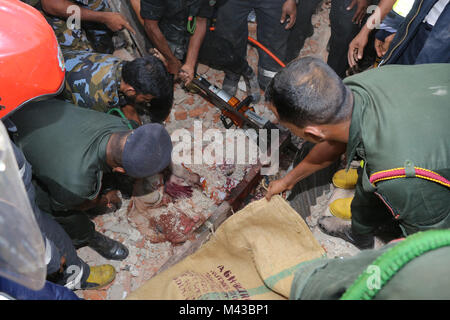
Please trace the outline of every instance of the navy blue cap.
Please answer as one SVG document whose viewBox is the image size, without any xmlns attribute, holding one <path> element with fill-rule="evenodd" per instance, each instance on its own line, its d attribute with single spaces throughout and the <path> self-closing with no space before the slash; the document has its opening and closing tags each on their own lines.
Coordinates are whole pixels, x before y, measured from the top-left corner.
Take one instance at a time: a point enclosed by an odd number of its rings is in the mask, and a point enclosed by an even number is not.
<svg viewBox="0 0 450 320">
<path fill-rule="evenodd" d="M 169 134 L 162 124 L 155 123 L 150 123 L 133 130 L 127 138 L 122 155 L 122 165 L 126 172 L 126 174 L 134 178 L 142 178 L 151 176 L 160 172 L 170 164 L 172 149 L 172 142 Z"/>
</svg>

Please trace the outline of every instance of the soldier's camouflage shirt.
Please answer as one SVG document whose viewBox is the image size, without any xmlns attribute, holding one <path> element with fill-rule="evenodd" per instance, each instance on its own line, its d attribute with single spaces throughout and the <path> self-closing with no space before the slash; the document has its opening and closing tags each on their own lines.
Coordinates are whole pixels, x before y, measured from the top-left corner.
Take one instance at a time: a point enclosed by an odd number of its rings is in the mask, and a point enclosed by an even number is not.
<svg viewBox="0 0 450 320">
<path fill-rule="evenodd" d="M 123 62 L 122 60 L 112 55 L 81 51 L 65 51 L 64 56 L 66 67 L 65 89 L 62 93 L 62 97 L 67 101 L 82 107 L 96 110 L 102 112 L 106 112 L 111 108 L 119 106 L 119 92 Z"/>
<path fill-rule="evenodd" d="M 54 30 L 58 42 L 62 50 L 80 50 L 93 51 L 93 47 L 88 40 L 86 33 L 86 30 L 80 27 L 69 27 L 66 20 L 61 18 L 49 15 L 44 12 L 41 5 L 41 0 L 20 0 L 34 7 L 40 11 Z M 71 0 L 75 3 L 81 6 L 94 11 L 110 11 L 107 0 Z M 106 33 L 108 31 L 102 30 L 88 30 L 95 36 L 100 36 Z"/>
</svg>

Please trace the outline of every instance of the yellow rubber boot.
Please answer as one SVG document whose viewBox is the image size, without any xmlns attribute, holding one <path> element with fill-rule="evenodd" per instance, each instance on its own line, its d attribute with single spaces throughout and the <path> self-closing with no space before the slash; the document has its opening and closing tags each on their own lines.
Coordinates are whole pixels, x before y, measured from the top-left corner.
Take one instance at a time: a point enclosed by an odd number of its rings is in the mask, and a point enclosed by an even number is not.
<svg viewBox="0 0 450 320">
<path fill-rule="evenodd" d="M 345 169 L 341 169 L 335 173 L 332 179 L 334 186 L 344 189 L 351 189 L 355 188 L 358 178 L 358 174 L 356 169 L 349 169 L 347 172 Z"/>
<path fill-rule="evenodd" d="M 351 220 L 351 203 L 353 199 L 353 197 L 349 197 L 351 198 L 346 198 L 338 199 L 334 201 L 329 205 L 329 209 L 332 214 L 336 217 L 347 220 Z"/>
<path fill-rule="evenodd" d="M 111 283 L 115 279 L 116 273 L 115 269 L 112 265 L 106 264 L 104 265 L 90 267 L 90 274 L 85 284 L 82 289 L 87 290 L 87 289 L 92 290 L 96 290 L 104 287 Z"/>
</svg>

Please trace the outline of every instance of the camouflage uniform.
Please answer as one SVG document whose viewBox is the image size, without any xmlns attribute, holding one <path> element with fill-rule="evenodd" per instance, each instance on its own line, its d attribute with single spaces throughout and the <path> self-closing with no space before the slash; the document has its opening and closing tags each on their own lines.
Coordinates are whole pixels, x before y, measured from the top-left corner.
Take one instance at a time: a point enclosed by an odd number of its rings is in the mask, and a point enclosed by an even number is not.
<svg viewBox="0 0 450 320">
<path fill-rule="evenodd" d="M 111 55 L 90 52 L 70 51 L 65 51 L 64 56 L 66 68 L 65 88 L 61 96 L 67 101 L 82 107 L 96 110 L 102 112 L 106 112 L 112 108 L 119 106 L 119 91 L 122 71 L 123 61 Z"/>
<path fill-rule="evenodd" d="M 21 0 L 37 9 L 42 13 L 54 30 L 56 36 L 59 44 L 62 50 L 75 50 L 96 51 L 88 39 L 88 37 L 95 41 L 111 33 L 106 27 L 91 23 L 83 23 L 83 28 L 69 28 L 65 19 L 49 15 L 44 12 L 41 5 L 41 0 Z M 71 0 L 76 4 L 88 9 L 95 11 L 111 11 L 107 0 Z"/>
</svg>

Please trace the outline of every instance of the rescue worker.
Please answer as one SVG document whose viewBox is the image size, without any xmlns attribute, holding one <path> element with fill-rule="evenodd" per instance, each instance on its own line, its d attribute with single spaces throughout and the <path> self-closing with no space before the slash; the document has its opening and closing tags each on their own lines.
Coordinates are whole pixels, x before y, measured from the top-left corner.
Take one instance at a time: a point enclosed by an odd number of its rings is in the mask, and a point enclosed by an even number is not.
<svg viewBox="0 0 450 320">
<path fill-rule="evenodd" d="M 129 120 L 133 120 L 133 126 L 142 125 L 140 115 L 148 114 L 153 122 L 163 122 L 170 113 L 173 101 L 173 81 L 162 62 L 152 55 L 130 61 L 124 61 L 112 55 L 79 51 L 65 51 L 64 56 L 66 68 L 65 88 L 61 96 L 67 101 L 82 107 L 102 112 L 122 112 Z"/>
<path fill-rule="evenodd" d="M 133 33 L 136 33 L 127 20 L 119 13 L 111 11 L 107 0 L 20 0 L 41 11 L 54 30 L 62 50 L 82 50 L 106 53 L 112 53 L 114 50 L 112 39 L 113 33 L 121 30 L 126 29 Z M 76 24 L 81 21 L 81 25 Z"/>
<path fill-rule="evenodd" d="M 276 56 L 282 61 L 286 61 L 288 42 L 290 30 L 296 22 L 297 9 L 295 0 L 253 0 L 249 1 L 229 0 L 219 8 L 218 13 L 216 27 L 216 31 L 219 36 L 225 38 L 233 44 L 233 48 L 237 55 L 243 57 L 247 56 L 248 23 L 247 19 L 251 11 L 255 9 L 257 24 L 257 37 L 259 42 L 266 47 Z M 263 91 L 271 79 L 282 67 L 271 57 L 266 53 L 262 49 L 258 48 L 258 78 L 259 86 Z M 226 72 L 222 88 L 232 96 L 236 93 L 240 75 L 230 72 Z"/>
<path fill-rule="evenodd" d="M 195 75 L 197 61 L 213 68 L 236 74 L 243 77 L 246 85 L 247 95 L 252 96 L 254 103 L 260 100 L 260 93 L 256 75 L 245 58 L 234 50 L 234 39 L 225 38 L 217 32 L 210 30 L 211 22 L 217 9 L 222 7 L 227 0 L 214 1 L 204 0 L 197 0 L 186 2 L 175 0 L 168 1 L 154 0 L 141 0 L 139 5 L 137 0 L 132 2 L 140 14 L 148 37 L 166 61 L 169 72 L 182 81 L 187 88 Z"/>
<path fill-rule="evenodd" d="M 0 9 L 0 36 L 8 46 L 0 45 L 0 82 L 2 89 L 0 97 L 0 117 L 11 137 L 19 130 L 11 120 L 11 115 L 19 109 L 25 110 L 32 106 L 30 101 L 58 94 L 63 86 L 64 76 L 64 63 L 53 31 L 41 14 L 19 1 L 4 2 Z M 32 168 L 22 152 L 15 144 L 11 143 L 12 149 L 17 163 L 18 175 L 22 180 L 17 182 L 22 184 L 28 198 L 32 212 L 42 235 L 45 246 L 45 254 L 46 272 L 49 279 L 69 289 L 98 289 L 112 282 L 115 277 L 115 269 L 110 265 L 90 266 L 78 257 L 70 237 L 59 224 L 51 218 L 47 212 L 41 211 L 36 202 L 36 191 L 32 181 Z M 44 293 L 47 299 L 52 295 L 74 296 L 59 286 L 53 286 L 47 283 L 46 290 L 36 293 L 35 297 L 41 297 Z M 1 279 L 1 288 L 17 299 L 13 291 L 23 297 L 23 289 L 18 288 L 10 281 Z M 24 38 L 37 33 L 41 35 L 32 41 L 23 42 Z M 9 245 L 10 249 L 16 245 L 22 248 L 32 248 L 21 243 Z M 7 197 L 7 203 L 14 203 L 14 199 Z M 28 270 L 24 265 L 20 265 L 20 271 Z M 3 196 L 8 197 L 7 189 L 2 191 Z M 14 190 L 14 186 L 9 182 L 9 190 Z M 12 266 L 14 261 L 11 257 L 8 265 Z M 29 72 L 19 72 L 21 67 Z M 6 173 L 14 168 L 8 167 Z M 8 276 L 13 275 L 9 269 Z M 21 223 L 21 227 L 29 225 Z M 4 224 L 8 220 L 2 219 Z M 17 209 L 22 206 L 13 207 Z M 30 234 L 34 231 L 28 230 Z"/>
<path fill-rule="evenodd" d="M 448 39 L 450 35 L 449 19 L 450 11 L 448 4 L 449 0 L 439 0 L 427 1 L 419 0 L 415 1 L 411 0 L 380 0 L 379 12 L 374 13 L 373 18 L 378 14 L 381 19 L 396 18 L 403 18 L 401 23 L 394 32 L 376 43 L 376 47 L 382 46 L 377 51 L 380 58 L 383 58 L 379 65 L 394 64 L 446 63 L 450 61 L 450 51 Z M 350 44 L 348 52 L 348 61 L 351 66 L 356 65 L 357 61 L 363 58 L 364 49 L 367 43 L 369 35 L 374 28 L 374 19 L 370 18 L 367 24 L 363 26 L 360 32 Z"/>
<path fill-rule="evenodd" d="M 140 9 L 140 15 L 144 20 L 144 27 L 147 35 L 156 49 L 167 59 L 168 71 L 172 74 L 177 77 L 180 72 L 184 73 L 184 77 L 193 78 L 199 52 L 205 36 L 207 27 L 207 19 L 212 18 L 213 8 L 204 0 L 196 0 L 188 2 L 178 1 L 146 0 L 141 0 Z"/>
<path fill-rule="evenodd" d="M 349 44 L 359 31 L 366 15 L 369 5 L 378 1 L 364 0 L 332 0 L 330 12 L 329 16 L 330 20 L 331 32 L 330 38 L 328 43 L 329 51 L 327 62 L 340 77 L 344 78 L 349 67 L 346 58 Z M 314 29 L 310 20 L 316 9 L 322 2 L 317 0 L 300 0 L 298 6 L 299 16 L 297 20 L 299 25 L 294 26 L 292 33 L 289 39 L 288 52 L 289 56 L 287 62 L 297 57 L 303 47 L 305 40 L 313 34 Z"/>
<path fill-rule="evenodd" d="M 114 187 L 104 184 L 109 174 L 118 173 L 134 178 L 148 177 L 161 171 L 169 165 L 171 157 L 172 143 L 169 135 L 162 125 L 155 123 L 147 124 L 130 131 L 126 121 L 118 117 L 75 106 L 66 102 L 54 99 L 33 103 L 27 108 L 17 112 L 11 117 L 19 130 L 14 140 L 22 150 L 33 167 L 37 190 L 37 202 L 40 208 L 52 214 L 70 236 L 76 248 L 90 246 L 105 258 L 113 260 L 124 260 L 128 254 L 128 249 L 122 244 L 95 231 L 95 225 L 89 218 L 85 211 L 95 208 L 107 208 L 114 209 L 120 207 L 121 202 Z"/>
<path fill-rule="evenodd" d="M 445 228 L 450 227 L 450 208 L 449 185 L 450 171 L 448 119 L 450 115 L 448 96 L 441 91 L 449 85 L 450 64 L 429 64 L 413 66 L 389 66 L 364 72 L 347 78 L 343 81 L 323 62 L 310 56 L 292 62 L 276 76 L 269 87 L 267 97 L 274 105 L 270 107 L 283 124 L 295 134 L 316 144 L 306 158 L 284 177 L 271 183 L 266 198 L 292 188 L 297 182 L 338 159 L 345 152 L 349 164 L 354 158 L 365 161 L 357 182 L 354 199 L 351 204 L 351 223 L 336 217 L 324 217 L 319 220 L 319 225 L 324 232 L 330 235 L 340 237 L 361 249 L 372 248 L 374 244 L 374 234 L 378 228 L 398 224 L 405 236 L 423 230 Z"/>
<path fill-rule="evenodd" d="M 450 42 L 443 40 L 450 37 L 450 26 L 447 22 L 450 14 L 448 0 L 427 2 L 408 0 L 381 0 L 379 7 L 379 12 L 375 12 L 349 46 L 348 57 L 349 63 L 354 67 L 363 57 L 364 48 L 376 17 L 378 15 L 383 19 L 375 35 L 375 46 L 377 54 L 380 59 L 379 67 L 390 64 L 450 63 Z M 332 179 L 335 186 L 348 189 L 355 187 L 358 175 L 356 169 L 350 169 L 346 172 L 342 170 L 338 171 Z M 336 199 L 330 206 L 330 211 L 333 215 L 346 219 L 350 219 L 350 206 L 353 198 Z"/>
<path fill-rule="evenodd" d="M 389 48 L 379 66 L 390 64 L 411 64 L 434 63 L 450 63 L 450 23 L 450 9 L 449 0 L 441 0 L 425 1 L 424 0 L 415 2 L 413 7 L 399 28 Z"/>
<path fill-rule="evenodd" d="M 352 257 L 340 257 L 332 259 L 322 258 L 300 264 L 296 269 L 290 292 L 290 299 L 303 300 L 367 300 L 371 299 L 378 300 L 448 300 L 450 296 L 450 280 L 447 275 L 448 265 L 450 261 L 450 229 L 443 230 L 433 230 L 417 233 L 412 236 L 394 241 L 379 249 L 373 250 L 365 250 Z"/>
</svg>

